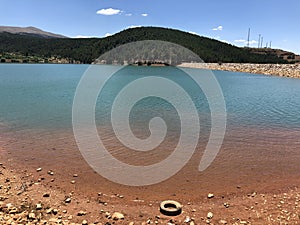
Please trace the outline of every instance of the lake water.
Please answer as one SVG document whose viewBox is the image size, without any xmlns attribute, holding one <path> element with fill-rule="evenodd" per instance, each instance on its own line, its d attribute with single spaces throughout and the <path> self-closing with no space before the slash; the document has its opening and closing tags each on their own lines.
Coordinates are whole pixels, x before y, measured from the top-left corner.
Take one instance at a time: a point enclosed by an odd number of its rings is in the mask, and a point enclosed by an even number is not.
<svg viewBox="0 0 300 225">
<path fill-rule="evenodd" d="M 227 128 L 225 138 L 219 155 L 209 169 L 202 174 L 197 171 L 197 165 L 207 142 L 210 128 L 210 112 L 205 96 L 191 80 L 185 78 L 183 74 L 177 69 L 172 67 L 129 67 L 119 73 L 110 80 L 110 84 L 103 87 L 103 95 L 98 97 L 95 115 L 100 134 L 103 133 L 105 142 L 115 150 L 115 155 L 124 161 L 129 160 L 133 164 L 150 164 L 158 159 L 167 157 L 178 138 L 179 117 L 172 105 L 160 98 L 148 98 L 141 101 L 133 108 L 130 119 L 130 125 L 137 137 L 146 138 L 149 134 L 148 124 L 152 117 L 159 116 L 164 119 L 168 128 L 169 135 L 165 144 L 169 149 L 162 153 L 161 149 L 146 157 L 139 153 L 135 153 L 129 157 L 118 150 L 123 148 L 114 135 L 110 125 L 110 110 L 114 99 L 124 85 L 138 78 L 147 76 L 168 77 L 172 76 L 173 80 L 185 88 L 193 100 L 198 111 L 201 125 L 201 133 L 195 156 L 179 175 L 185 175 L 179 187 L 184 190 L 213 187 L 218 191 L 232 190 L 235 185 L 242 184 L 250 188 L 261 184 L 261 188 L 269 187 L 267 182 L 271 182 L 273 187 L 284 187 L 288 179 L 292 186 L 300 173 L 300 79 L 293 79 L 262 75 L 216 71 L 214 73 L 222 89 L 225 101 L 227 114 Z M 88 67 L 87 65 L 34 65 L 0 64 L 0 138 L 5 142 L 3 146 L 10 152 L 16 162 L 24 162 L 23 166 L 34 167 L 40 165 L 51 167 L 56 166 L 65 171 L 74 170 L 80 166 L 82 172 L 89 171 L 89 167 L 83 164 L 72 132 L 72 106 L 77 85 Z M 101 72 L 105 73 L 112 68 L 108 66 L 99 66 Z M 208 73 L 204 70 L 197 70 L 200 76 Z M 182 98 L 175 93 L 174 98 Z M 212 181 L 211 176 L 218 178 Z M 171 179 L 165 182 L 176 182 Z M 186 113 L 191 109 L 187 108 Z"/>
<path fill-rule="evenodd" d="M 71 113 L 73 100 L 76 88 L 88 65 L 12 65 L 2 64 L 0 67 L 0 98 L 1 102 L 0 115 L 0 123 L 8 123 L 13 129 L 32 128 L 69 128 L 72 126 L 71 121 Z M 259 126 L 263 128 L 300 128 L 300 80 L 296 79 L 291 79 L 261 75 L 215 71 L 214 73 L 220 84 L 225 98 L 228 116 L 228 124 L 238 126 Z M 135 72 L 141 68 L 133 68 L 133 71 L 127 71 L 129 74 L 123 74 L 124 81 L 115 82 L 111 89 L 112 92 L 120 89 L 119 86 L 131 80 L 135 73 L 144 75 L 151 74 L 168 74 L 165 70 L 171 70 L 167 68 L 144 68 L 144 71 Z M 185 85 L 187 81 L 183 78 L 179 78 L 178 82 Z M 164 104 L 159 104 L 157 111 L 163 111 Z M 145 102 L 144 107 L 149 107 L 149 102 Z M 103 74 L 107 67 L 103 66 Z M 203 111 L 204 108 L 200 109 L 198 105 L 198 109 Z M 176 76 L 172 70 L 172 75 Z M 190 90 L 195 87 L 190 87 Z"/>
</svg>

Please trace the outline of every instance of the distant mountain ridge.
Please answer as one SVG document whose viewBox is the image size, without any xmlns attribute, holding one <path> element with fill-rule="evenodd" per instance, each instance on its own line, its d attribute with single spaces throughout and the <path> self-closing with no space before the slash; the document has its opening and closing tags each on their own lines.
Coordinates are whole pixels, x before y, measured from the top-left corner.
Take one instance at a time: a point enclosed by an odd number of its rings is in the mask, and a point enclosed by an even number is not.
<svg viewBox="0 0 300 225">
<path fill-rule="evenodd" d="M 67 38 L 67 37 L 62 35 L 44 31 L 35 27 L 30 26 L 28 27 L 22 27 L 4 26 L 0 26 L 0 33 L 9 33 L 14 34 L 27 35 L 40 37 L 47 38 Z"/>
</svg>

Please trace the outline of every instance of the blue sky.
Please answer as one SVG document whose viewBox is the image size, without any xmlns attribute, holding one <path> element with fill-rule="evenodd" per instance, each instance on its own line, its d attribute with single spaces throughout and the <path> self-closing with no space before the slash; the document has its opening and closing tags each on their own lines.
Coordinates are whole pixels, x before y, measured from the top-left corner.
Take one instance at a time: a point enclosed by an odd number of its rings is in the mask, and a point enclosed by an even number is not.
<svg viewBox="0 0 300 225">
<path fill-rule="evenodd" d="M 0 0 L 0 25 L 7 26 L 34 26 L 44 30 L 65 35 L 70 37 L 89 36 L 103 37 L 106 35 L 113 34 L 126 28 L 136 26 L 158 26 L 175 28 L 224 41 L 240 46 L 246 46 L 245 40 L 247 39 L 248 28 L 251 28 L 251 35 L 250 39 L 253 47 L 258 45 L 259 34 L 263 35 L 264 41 L 263 47 L 268 42 L 272 41 L 272 47 L 290 50 L 300 54 L 300 28 L 299 24 L 300 18 L 300 0 L 294 0 L 206 0 L 131 0 L 8 0 Z"/>
</svg>

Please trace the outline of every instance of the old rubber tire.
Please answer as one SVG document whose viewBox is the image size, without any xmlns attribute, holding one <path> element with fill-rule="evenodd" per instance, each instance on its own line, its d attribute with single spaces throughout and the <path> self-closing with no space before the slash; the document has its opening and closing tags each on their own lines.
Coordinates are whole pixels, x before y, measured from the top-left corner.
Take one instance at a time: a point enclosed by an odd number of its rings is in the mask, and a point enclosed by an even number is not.
<svg viewBox="0 0 300 225">
<path fill-rule="evenodd" d="M 160 207 L 160 212 L 165 215 L 170 216 L 176 216 L 180 214 L 181 214 L 182 210 L 182 205 L 179 203 L 175 201 L 171 200 L 168 200 L 161 202 Z"/>
</svg>

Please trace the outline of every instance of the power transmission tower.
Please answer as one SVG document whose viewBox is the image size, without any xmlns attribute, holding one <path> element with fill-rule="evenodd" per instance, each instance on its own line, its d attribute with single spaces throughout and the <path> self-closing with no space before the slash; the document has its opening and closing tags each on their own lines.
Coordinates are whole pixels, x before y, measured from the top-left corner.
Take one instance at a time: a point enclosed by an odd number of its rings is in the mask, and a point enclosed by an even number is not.
<svg viewBox="0 0 300 225">
<path fill-rule="evenodd" d="M 261 49 L 263 45 L 263 37 L 261 37 Z"/>
<path fill-rule="evenodd" d="M 248 34 L 248 39 L 247 46 L 249 49 L 250 41 L 250 29 L 249 27 Z"/>
<path fill-rule="evenodd" d="M 261 35 L 260 33 L 259 35 L 258 44 L 258 48 L 260 48 Z"/>
</svg>

